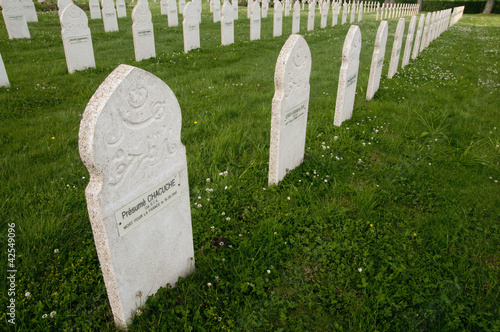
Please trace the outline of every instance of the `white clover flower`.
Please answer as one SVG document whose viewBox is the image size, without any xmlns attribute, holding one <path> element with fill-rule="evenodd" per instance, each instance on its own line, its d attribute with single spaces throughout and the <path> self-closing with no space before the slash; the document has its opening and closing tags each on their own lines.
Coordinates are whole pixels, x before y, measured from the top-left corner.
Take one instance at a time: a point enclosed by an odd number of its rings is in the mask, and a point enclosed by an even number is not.
<svg viewBox="0 0 500 332">
<path fill-rule="evenodd" d="M 334 140 L 338 140 L 338 136 L 334 136 Z"/>
<path fill-rule="evenodd" d="M 206 181 L 208 183 L 211 181 L 210 178 L 207 178 Z"/>
<path fill-rule="evenodd" d="M 212 285 L 209 281 L 207 284 L 208 287 L 211 287 Z"/>
<path fill-rule="evenodd" d="M 267 273 L 270 274 L 272 272 L 269 270 L 267 270 Z"/>
<path fill-rule="evenodd" d="M 141 316 L 143 312 L 139 309 L 136 310 L 136 315 L 139 316 Z"/>
<path fill-rule="evenodd" d="M 361 272 L 362 272 L 362 268 L 358 268 L 358 271 Z"/>
<path fill-rule="evenodd" d="M 43 314 L 42 317 L 42 319 L 45 319 L 49 316 L 47 314 Z"/>
<path fill-rule="evenodd" d="M 287 200 L 291 200 L 291 198 L 289 197 L 287 197 Z"/>
<path fill-rule="evenodd" d="M 56 312 L 54 311 L 53 310 L 50 314 L 50 317 L 53 318 L 56 316 Z"/>
<path fill-rule="evenodd" d="M 225 214 L 225 212 L 222 212 L 221 215 L 224 216 Z"/>
<path fill-rule="evenodd" d="M 219 276 L 216 276 L 215 279 L 217 281 L 219 281 L 220 280 Z"/>
<path fill-rule="evenodd" d="M 59 253 L 59 249 L 54 249 L 54 253 L 56 254 Z"/>
<path fill-rule="evenodd" d="M 28 290 L 25 294 L 25 296 L 27 299 L 31 299 L 31 294 Z"/>
<path fill-rule="evenodd" d="M 211 230 L 214 231 L 215 230 L 215 226 L 211 226 Z"/>
<path fill-rule="evenodd" d="M 229 221 L 232 219 L 229 217 L 227 217 L 226 220 Z"/>
</svg>

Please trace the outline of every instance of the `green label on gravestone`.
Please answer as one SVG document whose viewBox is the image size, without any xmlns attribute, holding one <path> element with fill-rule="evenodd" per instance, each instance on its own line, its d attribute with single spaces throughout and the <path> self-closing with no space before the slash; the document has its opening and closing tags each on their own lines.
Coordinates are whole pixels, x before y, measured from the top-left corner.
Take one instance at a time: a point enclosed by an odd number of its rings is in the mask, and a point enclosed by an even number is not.
<svg viewBox="0 0 500 332">
<path fill-rule="evenodd" d="M 167 205 L 180 195 L 180 177 L 178 173 L 164 181 L 159 185 L 149 190 L 121 208 L 115 211 L 115 217 L 117 224 L 119 235 L 121 237 L 134 228 L 145 221 Z"/>
</svg>

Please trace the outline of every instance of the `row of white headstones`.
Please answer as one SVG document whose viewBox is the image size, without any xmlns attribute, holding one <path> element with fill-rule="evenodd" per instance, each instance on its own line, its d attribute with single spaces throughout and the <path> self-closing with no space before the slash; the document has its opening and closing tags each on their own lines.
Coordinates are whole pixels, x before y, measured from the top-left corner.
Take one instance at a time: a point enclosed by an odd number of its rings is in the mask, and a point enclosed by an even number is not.
<svg viewBox="0 0 500 332">
<path fill-rule="evenodd" d="M 58 0 L 59 14 L 62 30 L 61 31 L 67 66 L 69 73 L 90 68 L 95 68 L 95 60 L 90 30 L 85 12 L 70 0 Z M 149 5 L 146 0 L 140 0 L 132 12 L 132 27 L 136 62 L 156 56 L 153 27 Z M 2 12 L 10 39 L 23 38 L 30 38 L 27 22 L 38 21 L 32 0 L 3 0 L 4 5 Z M 184 43 L 184 49 L 185 53 L 200 47 L 201 0 L 194 0 L 186 4 L 181 0 L 178 5 L 184 15 L 183 25 Z M 234 0 L 232 4 L 225 0 L 221 16 L 220 0 L 211 0 L 210 7 L 213 13 L 213 22 L 221 21 L 221 45 L 229 45 L 234 43 L 234 22 L 238 17 L 238 1 Z M 119 31 L 117 18 L 126 16 L 126 8 L 124 0 L 116 0 L 116 10 L 114 0 L 102 0 L 102 17 L 105 32 Z M 260 40 L 261 17 L 267 16 L 267 0 L 263 0 L 262 15 L 259 1 L 249 2 L 247 15 L 250 19 L 250 40 Z M 338 16 L 340 12 L 341 4 L 336 2 L 331 4 L 327 1 L 321 1 L 319 6 L 321 14 L 321 29 L 326 27 L 329 8 L 332 7 L 332 26 L 337 25 Z M 177 0 L 161 0 L 161 10 L 163 14 L 167 13 L 169 27 L 178 26 Z M 342 4 L 342 24 L 346 23 L 347 13 L 351 13 L 350 23 L 354 23 L 356 11 L 358 15 L 358 22 L 362 20 L 363 6 L 363 1 L 358 6 L 354 3 L 346 3 Z M 277 0 L 274 9 L 273 37 L 282 36 L 283 5 Z M 299 33 L 300 27 L 300 4 L 297 0 L 293 7 L 292 33 Z M 98 0 L 89 0 L 89 6 L 91 19 L 101 19 L 101 8 Z M 316 1 L 311 1 L 309 5 L 307 31 L 313 31 L 316 8 Z M 394 13 L 405 15 L 414 12 L 419 9 L 414 5 L 401 4 Z M 285 0 L 284 5 L 285 16 L 290 16 L 291 1 Z M 374 2 L 369 2 L 367 7 L 371 10 L 374 6 Z M 31 4 L 24 7 L 22 1 Z"/>
<path fill-rule="evenodd" d="M 86 191 L 87 206 L 105 284 L 116 325 L 126 326 L 136 310 L 148 296 L 167 284 L 175 285 L 179 277 L 188 275 L 194 268 L 194 253 L 186 155 L 186 150 L 181 141 L 181 109 L 173 91 L 160 79 L 141 69 L 121 64 L 106 79 L 91 98 L 82 117 L 79 134 L 79 149 L 81 158 L 91 175 Z M 306 40 L 298 34 L 292 34 L 282 48 L 277 60 L 275 72 L 275 93 L 272 101 L 270 155 L 268 184 L 273 186 L 283 179 L 287 173 L 301 164 L 304 156 L 310 90 L 311 54 Z M 352 25 L 346 36 L 343 49 L 335 113 L 335 126 L 352 116 L 361 47 L 361 32 L 358 26 Z M 436 14 L 421 15 L 414 48 L 420 50 L 449 27 L 451 10 L 446 10 L 444 15 Z M 369 94 L 373 96 L 379 85 L 388 32 L 388 23 L 383 19 L 377 32 L 371 67 Z M 391 77 L 396 71 L 403 38 L 405 21 L 402 17 L 397 24 L 390 66 Z M 412 16 L 404 54 L 410 53 L 417 16 Z M 443 21 L 432 21 L 432 17 L 444 17 Z"/>
</svg>

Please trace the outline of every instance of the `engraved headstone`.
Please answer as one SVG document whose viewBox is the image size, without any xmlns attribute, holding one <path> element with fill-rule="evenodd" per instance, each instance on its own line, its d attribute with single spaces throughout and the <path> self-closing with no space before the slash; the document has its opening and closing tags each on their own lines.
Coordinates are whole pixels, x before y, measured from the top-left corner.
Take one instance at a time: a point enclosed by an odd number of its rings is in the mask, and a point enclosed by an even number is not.
<svg viewBox="0 0 500 332">
<path fill-rule="evenodd" d="M 6 70 L 1 54 L 0 55 L 0 87 L 4 87 L 9 88 L 10 86 L 9 79 L 8 81 L 8 76 Z"/>
<path fill-rule="evenodd" d="M 234 0 L 232 1 L 233 13 L 233 21 L 236 20 L 238 20 L 238 0 Z"/>
<path fill-rule="evenodd" d="M 29 22 L 38 22 L 38 19 L 36 11 L 35 6 L 32 0 L 21 0 L 22 5 L 26 21 Z"/>
<path fill-rule="evenodd" d="M 363 9 L 363 3 L 361 3 L 358 10 L 358 22 L 362 21 Z"/>
<path fill-rule="evenodd" d="M 132 31 L 134 44 L 135 60 L 138 61 L 156 56 L 155 50 L 154 33 L 151 12 L 147 1 L 139 1 L 132 11 Z"/>
<path fill-rule="evenodd" d="M 336 26 L 338 23 L 339 6 L 338 3 L 335 2 L 332 11 L 333 13 L 332 18 L 332 26 Z"/>
<path fill-rule="evenodd" d="M 343 6 L 342 15 L 342 25 L 346 23 L 347 17 L 347 3 L 344 2 Z"/>
<path fill-rule="evenodd" d="M 295 1 L 294 6 L 293 4 L 292 29 L 292 34 L 296 34 L 299 33 L 300 29 L 300 12 L 301 10 L 299 1 Z"/>
<path fill-rule="evenodd" d="M 167 14 L 168 26 L 170 27 L 174 27 L 178 26 L 178 18 L 177 5 L 176 0 L 167 0 L 167 10 L 168 10 Z"/>
<path fill-rule="evenodd" d="M 388 21 L 383 20 L 379 26 L 376 37 L 374 49 L 372 57 L 370 72 L 369 77 L 366 98 L 367 100 L 371 100 L 379 88 L 385 54 L 387 40 L 388 34 Z"/>
<path fill-rule="evenodd" d="M 284 16 L 287 17 L 290 15 L 291 5 L 291 1 L 289 0 L 285 0 Z"/>
<path fill-rule="evenodd" d="M 394 39 L 389 66 L 388 77 L 390 79 L 396 74 L 398 69 L 401 50 L 405 26 L 405 18 L 400 18 L 397 25 L 395 34 Z"/>
<path fill-rule="evenodd" d="M 184 9 L 186 5 L 186 1 L 184 0 L 179 0 L 179 13 L 183 14 L 184 13 Z"/>
<path fill-rule="evenodd" d="M 251 14 L 252 16 L 250 22 L 250 40 L 260 40 L 261 26 L 260 5 L 258 1 L 255 1 L 252 6 L 252 10 Z"/>
<path fill-rule="evenodd" d="M 280 1 L 276 1 L 274 5 L 273 29 L 273 37 L 277 37 L 282 35 L 283 14 L 283 9 L 282 5 Z"/>
<path fill-rule="evenodd" d="M 345 39 L 342 54 L 342 63 L 340 71 L 335 110 L 334 125 L 341 126 L 342 122 L 352 117 L 354 103 L 359 65 L 359 59 L 361 47 L 361 33 L 359 27 L 355 25 L 352 25 L 349 30 Z"/>
<path fill-rule="evenodd" d="M 200 38 L 199 23 L 198 10 L 196 4 L 192 2 L 186 4 L 184 9 L 183 30 L 184 48 L 184 52 L 187 53 L 191 50 L 195 49 L 200 48 Z"/>
<path fill-rule="evenodd" d="M 69 5 L 74 3 L 70 0 L 58 0 L 57 2 L 58 10 L 58 14 L 60 18 L 62 14 L 62 11 Z"/>
<path fill-rule="evenodd" d="M 101 10 L 99 2 L 99 0 L 89 0 L 89 5 L 90 15 L 91 19 L 101 19 Z"/>
<path fill-rule="evenodd" d="M 269 175 L 268 181 L 269 185 L 275 185 L 284 178 L 287 172 L 294 169 L 302 163 L 304 155 L 310 88 L 309 80 L 311 69 L 311 54 L 307 43 L 301 35 L 292 34 L 283 47 L 278 58 L 275 71 L 275 92 L 272 103 L 271 135 L 270 144 Z"/>
<path fill-rule="evenodd" d="M 234 43 L 234 21 L 233 17 L 234 13 L 234 8 L 232 4 L 227 1 L 225 1 L 222 7 L 221 28 L 221 45 L 229 45 Z"/>
<path fill-rule="evenodd" d="M 18 0 L 2 0 L 1 2 L 3 18 L 8 32 L 9 39 L 30 38 L 30 33 L 28 27 L 27 22 L 24 15 L 24 11 L 21 2 Z"/>
<path fill-rule="evenodd" d="M 311 31 L 314 30 L 315 12 L 315 1 L 311 1 L 309 4 L 308 19 L 307 27 L 307 31 Z"/>
<path fill-rule="evenodd" d="M 267 18 L 267 16 L 269 5 L 268 0 L 264 0 L 260 1 L 262 2 L 262 13 L 261 18 Z"/>
<path fill-rule="evenodd" d="M 116 0 L 116 5 L 117 17 L 120 18 L 127 17 L 126 11 L 126 7 L 125 2 L 124 0 Z"/>
<path fill-rule="evenodd" d="M 202 7 L 201 0 L 192 0 L 191 2 L 195 5 L 197 13 L 198 24 L 199 23 L 201 23 L 201 19 Z"/>
<path fill-rule="evenodd" d="M 404 53 L 402 63 L 402 68 L 404 68 L 409 62 L 412 46 L 415 33 L 416 20 L 416 16 L 413 15 L 411 18 L 407 35 Z"/>
<path fill-rule="evenodd" d="M 96 68 L 90 29 L 88 26 L 88 19 L 86 13 L 79 7 L 72 3 L 65 7 L 60 17 L 62 30 L 61 32 L 66 60 L 68 71 L 70 74 L 80 70 L 84 70 L 88 68 Z"/>
<path fill-rule="evenodd" d="M 320 23 L 320 28 L 325 28 L 327 24 L 327 20 L 329 8 L 329 6 L 328 2 L 325 1 L 320 5 L 322 8 Z"/>
<path fill-rule="evenodd" d="M 429 28 L 431 13 L 427 13 L 426 20 L 425 18 L 424 28 L 420 45 L 420 49 L 418 50 L 421 52 L 426 48 L 427 44 L 427 40 Z"/>
<path fill-rule="evenodd" d="M 194 270 L 194 257 L 187 166 L 185 148 L 180 139 L 181 125 L 181 112 L 179 104 L 172 90 L 162 81 L 153 75 L 141 69 L 126 65 L 119 65 L 105 80 L 91 98 L 82 117 L 79 133 L 79 146 L 80 156 L 90 175 L 90 181 L 85 191 L 88 211 L 100 264 L 115 323 L 123 327 L 130 322 L 133 312 L 161 287 L 175 284 L 180 276 L 184 277 Z"/>
<path fill-rule="evenodd" d="M 168 4 L 167 0 L 160 0 L 160 14 L 163 15 L 168 15 Z M 175 4 L 176 6 L 176 3 Z"/>
<path fill-rule="evenodd" d="M 113 0 L 102 0 L 102 13 L 104 29 L 105 32 L 111 32 L 118 31 L 118 24 L 114 2 Z"/>
<path fill-rule="evenodd" d="M 214 23 L 219 22 L 220 22 L 221 18 L 221 8 L 220 1 L 218 0 L 213 0 L 212 5 L 213 21 Z"/>
<path fill-rule="evenodd" d="M 351 11 L 350 22 L 351 24 L 355 23 L 355 18 L 356 8 L 356 4 L 355 1 L 352 5 Z"/>
</svg>

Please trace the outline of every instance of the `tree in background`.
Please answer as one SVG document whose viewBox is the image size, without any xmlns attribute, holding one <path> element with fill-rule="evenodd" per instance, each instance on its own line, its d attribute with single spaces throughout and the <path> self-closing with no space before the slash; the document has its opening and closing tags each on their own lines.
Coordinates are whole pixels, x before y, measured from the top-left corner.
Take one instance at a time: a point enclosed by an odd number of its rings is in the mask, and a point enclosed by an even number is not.
<svg viewBox="0 0 500 332">
<path fill-rule="evenodd" d="M 491 13 L 495 0 L 487 0 L 487 2 L 483 11 L 483 14 L 491 14 Z"/>
</svg>

